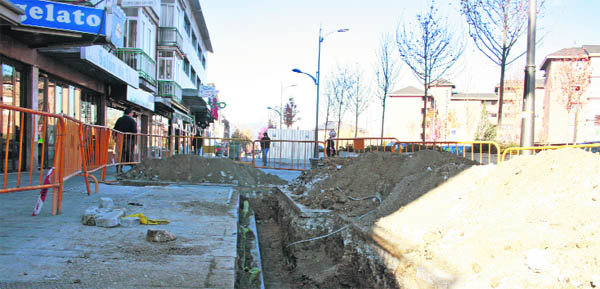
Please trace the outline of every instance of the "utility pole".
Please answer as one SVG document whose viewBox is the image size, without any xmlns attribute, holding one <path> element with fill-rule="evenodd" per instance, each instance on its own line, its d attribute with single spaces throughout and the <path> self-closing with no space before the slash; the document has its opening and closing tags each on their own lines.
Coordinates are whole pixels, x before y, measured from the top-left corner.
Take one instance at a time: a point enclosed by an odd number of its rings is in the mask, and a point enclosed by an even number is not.
<svg viewBox="0 0 600 289">
<path fill-rule="evenodd" d="M 536 28 L 536 0 L 529 0 L 529 10 L 528 33 L 527 63 L 525 73 L 525 79 L 523 109 L 522 114 L 520 147 L 532 147 L 534 144 L 534 129 L 535 107 L 535 50 Z M 529 155 L 533 152 L 526 150 L 522 153 Z"/>
</svg>

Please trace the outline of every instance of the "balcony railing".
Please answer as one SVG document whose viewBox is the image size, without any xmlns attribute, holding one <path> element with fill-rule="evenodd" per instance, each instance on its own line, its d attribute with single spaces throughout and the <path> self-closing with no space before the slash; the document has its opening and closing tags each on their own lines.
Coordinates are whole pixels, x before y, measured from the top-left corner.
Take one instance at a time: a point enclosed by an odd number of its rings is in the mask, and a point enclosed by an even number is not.
<svg viewBox="0 0 600 289">
<path fill-rule="evenodd" d="M 178 103 L 182 103 L 182 89 L 177 83 L 173 81 L 163 80 L 158 80 L 158 96 L 161 97 L 171 98 Z"/>
<path fill-rule="evenodd" d="M 156 65 L 155 61 L 150 58 L 142 49 L 136 48 L 121 48 L 118 50 L 119 58 L 126 63 L 131 67 L 138 71 L 139 76 L 143 78 L 154 85 L 156 85 Z"/>
<path fill-rule="evenodd" d="M 183 49 L 183 39 L 181 35 L 176 27 L 159 27 L 159 45 L 162 46 L 175 46 L 181 50 Z"/>
</svg>

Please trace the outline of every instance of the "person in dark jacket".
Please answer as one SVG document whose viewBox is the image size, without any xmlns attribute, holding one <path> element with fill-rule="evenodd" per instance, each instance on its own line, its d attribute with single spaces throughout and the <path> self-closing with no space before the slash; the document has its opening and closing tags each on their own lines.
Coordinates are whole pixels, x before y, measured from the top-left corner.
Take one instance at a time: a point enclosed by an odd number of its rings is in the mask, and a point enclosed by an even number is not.
<svg viewBox="0 0 600 289">
<path fill-rule="evenodd" d="M 114 128 L 116 130 L 125 133 L 137 133 L 137 124 L 133 116 L 133 112 L 131 108 L 127 108 L 124 112 L 124 115 L 119 118 L 116 122 Z M 127 163 L 133 161 L 133 155 L 135 147 L 135 135 L 125 134 L 123 140 L 121 151 L 121 163 Z M 120 164 L 117 168 L 117 171 L 120 172 L 121 170 Z"/>
<path fill-rule="evenodd" d="M 260 143 L 262 151 L 263 165 L 266 166 L 267 166 L 268 162 L 267 159 L 268 153 L 270 146 L 271 140 L 268 135 L 267 132 L 264 132 L 263 136 L 260 141 Z"/>
<path fill-rule="evenodd" d="M 331 130 L 329 134 L 330 136 L 330 137 L 326 142 L 326 154 L 328 157 L 335 156 L 336 154 L 334 139 L 336 136 L 336 132 L 333 130 Z"/>
</svg>

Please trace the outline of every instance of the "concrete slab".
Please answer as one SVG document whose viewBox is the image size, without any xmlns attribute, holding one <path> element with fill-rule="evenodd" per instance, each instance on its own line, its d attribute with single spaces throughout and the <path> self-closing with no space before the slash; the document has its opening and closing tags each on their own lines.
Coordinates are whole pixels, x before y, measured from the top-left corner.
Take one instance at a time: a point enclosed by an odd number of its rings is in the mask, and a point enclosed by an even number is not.
<svg viewBox="0 0 600 289">
<path fill-rule="evenodd" d="M 170 186 L 134 187 L 100 184 L 99 194 L 87 195 L 83 181 L 68 181 L 63 197 L 62 215 L 51 216 L 49 201 L 38 216 L 31 216 L 39 191 L 20 192 L 0 195 L 0 288 L 145 288 L 149 287 L 170 288 L 233 288 L 235 283 L 235 267 L 237 232 L 237 196 L 229 186 Z M 166 225 L 104 228 L 80 224 L 86 208 L 99 204 L 99 197 L 113 198 L 115 208 L 125 208 L 129 212 L 141 212 L 149 218 L 164 218 L 171 222 Z M 147 229 L 163 229 L 177 234 L 177 240 L 165 243 L 148 243 L 145 238 Z M 127 203 L 138 203 L 144 206 L 131 206 Z"/>
</svg>

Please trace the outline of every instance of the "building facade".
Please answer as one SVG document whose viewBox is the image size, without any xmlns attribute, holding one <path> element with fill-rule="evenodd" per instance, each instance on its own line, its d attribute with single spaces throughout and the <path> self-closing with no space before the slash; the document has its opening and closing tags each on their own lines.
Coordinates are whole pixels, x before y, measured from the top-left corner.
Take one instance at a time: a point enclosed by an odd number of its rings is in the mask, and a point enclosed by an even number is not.
<svg viewBox="0 0 600 289">
<path fill-rule="evenodd" d="M 198 88 L 206 82 L 206 58 L 212 48 L 205 21 L 198 1 L 123 0 L 119 1 L 100 1 L 95 7 L 86 2 L 75 5 L 54 1 L 20 0 L 0 0 L 0 65 L 3 84 L 0 88 L 3 103 L 53 113 L 61 113 L 90 124 L 112 127 L 125 108 L 133 108 L 139 132 L 168 136 L 177 135 L 192 135 L 210 125 L 212 121 L 206 99 L 202 97 Z M 9 131 L 23 130 L 26 141 L 40 138 L 41 125 L 26 124 L 23 128 L 8 128 L 6 120 L 1 128 L 4 139 Z M 52 127 L 50 123 L 48 140 L 44 140 L 50 150 L 53 146 Z M 38 153 L 27 148 L 25 154 Z M 19 122 L 12 121 L 12 126 Z"/>
</svg>

